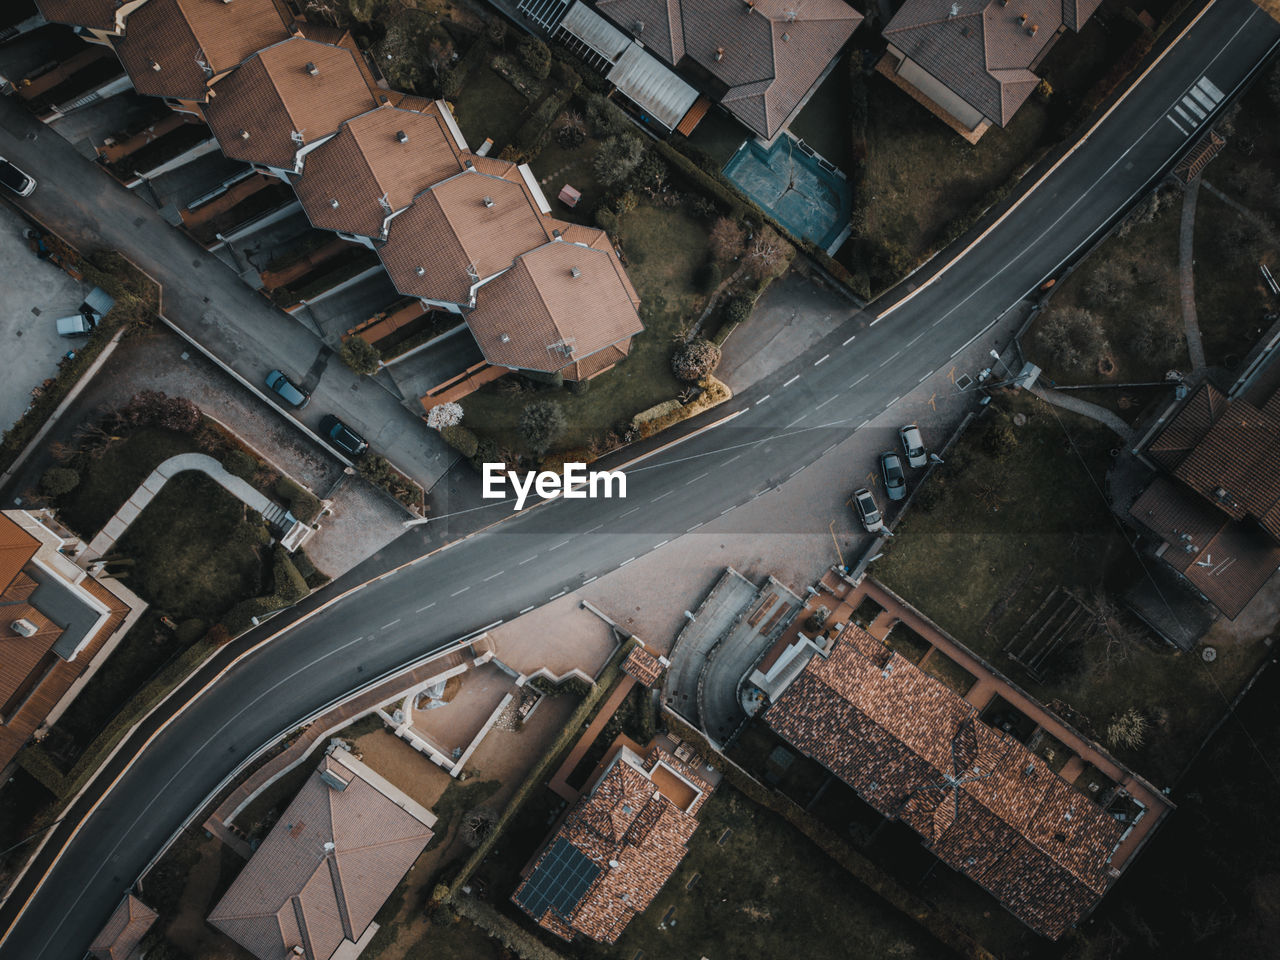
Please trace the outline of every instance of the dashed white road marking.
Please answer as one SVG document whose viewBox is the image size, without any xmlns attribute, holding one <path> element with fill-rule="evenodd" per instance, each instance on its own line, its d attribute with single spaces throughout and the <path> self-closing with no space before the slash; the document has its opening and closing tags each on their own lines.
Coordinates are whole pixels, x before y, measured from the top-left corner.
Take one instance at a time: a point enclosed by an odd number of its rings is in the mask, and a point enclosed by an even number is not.
<svg viewBox="0 0 1280 960">
<path fill-rule="evenodd" d="M 827 354 L 822 357 L 815 361 L 814 360 L 813 366 L 817 366 L 820 365 L 827 360 L 830 356 L 830 354 Z"/>
<path fill-rule="evenodd" d="M 922 383 L 926 381 L 931 375 L 932 377 L 932 372 L 929 372 L 920 377 L 918 383 Z"/>
<path fill-rule="evenodd" d="M 797 374 L 788 379 L 783 385 L 784 388 L 790 385 L 794 382 L 799 379 L 800 374 Z"/>
<path fill-rule="evenodd" d="M 785 429 L 789 429 L 807 417 L 809 413 L 806 413 L 797 418 L 786 425 Z"/>
<path fill-rule="evenodd" d="M 469 585 L 455 592 L 450 595 L 451 597 L 455 597 L 460 595 L 466 592 L 470 589 Z"/>
<path fill-rule="evenodd" d="M 582 585 L 585 586 L 597 580 L 599 576 L 593 576 L 585 580 L 584 580 Z"/>
<path fill-rule="evenodd" d="M 664 540 L 655 545 L 651 549 L 655 550 L 665 545 L 671 541 L 668 539 L 664 539 Z"/>
<path fill-rule="evenodd" d="M 687 481 L 685 485 L 691 485 L 702 479 L 703 479 L 709 475 L 709 473 L 703 473 L 692 479 Z"/>
<path fill-rule="evenodd" d="M 770 399 L 771 394 L 767 394 L 755 402 L 755 405 L 759 405 Z"/>
<path fill-rule="evenodd" d="M 401 622 L 401 618 L 396 619 L 382 626 L 380 629 L 385 630 L 395 626 Z"/>
<path fill-rule="evenodd" d="M 437 602 L 433 602 L 421 607 L 416 609 L 415 613 L 421 613 L 435 606 Z"/>
<path fill-rule="evenodd" d="M 898 351 L 893 354 L 880 363 L 879 367 L 884 367 L 895 359 L 899 356 L 901 351 Z"/>
<path fill-rule="evenodd" d="M 619 564 L 619 567 L 623 567 L 638 558 L 633 557 Z"/>
<path fill-rule="evenodd" d="M 687 527 L 686 533 L 689 533 L 695 530 L 704 524 L 704 522 L 699 522 L 688 528 Z"/>
<path fill-rule="evenodd" d="M 638 506 L 620 515 L 619 519 L 624 518 L 638 511 L 640 509 Z"/>
<path fill-rule="evenodd" d="M 499 577 L 503 575 L 506 571 L 500 571 L 490 576 L 485 578 L 481 581 L 486 583 Z"/>
<path fill-rule="evenodd" d="M 568 591 L 567 590 L 563 590 L 558 593 L 550 597 L 549 600 L 553 601 L 562 597 L 566 595 Z"/>
<path fill-rule="evenodd" d="M 549 552 L 553 551 L 571 542 L 570 540 L 565 540 L 549 548 Z"/>
<path fill-rule="evenodd" d="M 900 400 L 902 396 L 896 396 L 885 404 L 885 409 L 888 409 Z"/>
<path fill-rule="evenodd" d="M 851 388 L 855 387 L 864 381 L 868 378 L 869 374 L 863 374 L 849 385 L 850 389 Z"/>
<path fill-rule="evenodd" d="M 531 605 L 527 607 L 520 610 L 518 615 L 522 615 L 531 611 L 534 610 L 536 605 Z"/>
<path fill-rule="evenodd" d="M 655 503 L 668 496 L 673 492 L 669 490 L 665 492 L 657 497 L 651 500 L 650 503 Z"/>
<path fill-rule="evenodd" d="M 533 561 L 533 560 L 537 559 L 538 555 L 534 555 L 524 560 L 520 561 L 517 565 L 523 565 Z"/>
<path fill-rule="evenodd" d="M 850 343 L 856 338 L 856 334 L 851 336 L 842 342 L 842 346 L 846 346 Z"/>
<path fill-rule="evenodd" d="M 831 397 L 816 406 L 815 410 L 820 409 L 837 398 L 838 395 L 832 395 Z"/>
</svg>

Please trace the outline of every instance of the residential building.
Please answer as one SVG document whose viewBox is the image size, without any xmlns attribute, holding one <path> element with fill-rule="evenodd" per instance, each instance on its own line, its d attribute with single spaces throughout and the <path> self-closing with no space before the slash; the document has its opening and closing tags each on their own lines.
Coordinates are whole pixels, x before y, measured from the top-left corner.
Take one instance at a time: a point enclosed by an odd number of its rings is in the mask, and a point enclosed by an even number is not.
<svg viewBox="0 0 1280 960">
<path fill-rule="evenodd" d="M 696 816 L 714 788 L 708 769 L 694 765 L 694 755 L 685 753 L 688 760 L 677 759 L 676 752 L 686 752 L 663 738 L 644 749 L 620 736 L 602 762 L 602 769 L 577 803 L 569 810 L 535 860 L 511 899 L 544 928 L 568 940 L 580 935 L 605 943 L 614 943 L 634 916 L 644 911 L 680 863 L 698 823 Z"/>
<path fill-rule="evenodd" d="M 205 0 L 150 0 L 129 16 L 124 34 L 113 39 L 113 45 L 138 94 L 200 102 L 207 100 L 210 85 L 259 50 L 290 38 L 292 16 L 282 0 L 236 0 L 235 4 Z"/>
<path fill-rule="evenodd" d="M 346 944 L 345 956 L 357 956 L 376 932 L 374 916 L 433 836 L 435 816 L 343 749 L 333 749 L 306 782 L 207 919 L 209 923 L 263 960 L 329 960 Z"/>
<path fill-rule="evenodd" d="M 1274 364 L 1270 376 L 1229 395 L 1208 381 L 1199 386 L 1168 419 L 1160 424 L 1143 449 L 1144 456 L 1161 471 L 1130 508 L 1130 515 L 1162 541 L 1156 554 L 1228 618 L 1235 619 L 1280 567 L 1280 382 L 1280 367 Z"/>
<path fill-rule="evenodd" d="M 145 604 L 117 582 L 99 580 L 76 565 L 68 555 L 77 541 L 50 519 L 27 511 L 9 510 L 0 515 L 0 771 L 8 765 L 24 744 L 56 720 L 144 609 Z"/>
<path fill-rule="evenodd" d="M 386 104 L 343 123 L 336 135 L 305 155 L 301 174 L 290 178 L 298 197 L 313 226 L 334 231 L 371 247 L 374 239 L 385 240 L 391 220 L 405 211 L 418 193 L 462 171 L 467 144 L 445 103 L 426 101 L 420 111 Z"/>
<path fill-rule="evenodd" d="M 842 0 L 597 0 L 596 9 L 665 63 L 677 68 L 693 85 L 703 90 L 762 140 L 770 143 L 793 119 L 834 64 L 836 57 L 864 17 Z"/>
<path fill-rule="evenodd" d="M 926 847 L 944 863 L 979 883 L 1025 924 L 1054 940 L 1089 915 L 1172 806 L 1160 793 L 1038 705 L 876 584 L 869 593 L 977 678 L 964 697 L 858 625 L 849 625 L 815 644 L 823 648 L 776 685 L 763 719 L 782 739 L 835 774 L 883 817 L 901 821 L 920 835 Z M 1017 732 L 1022 727 L 1047 731 L 1047 738 Z M 860 599 L 861 589 L 844 601 L 846 611 Z M 1030 749 L 1037 742 L 1054 744 L 1053 750 Z M 796 649 L 787 637 L 778 646 Z"/>
<path fill-rule="evenodd" d="M 89 949 L 89 955 L 97 960 L 134 960 L 139 957 L 139 946 L 143 938 L 158 918 L 157 913 L 130 893 L 125 896 Z"/>
<path fill-rule="evenodd" d="M 303 154 L 336 134 L 342 123 L 379 106 L 356 55 L 348 48 L 295 36 L 259 51 L 217 83 L 202 111 L 225 154 L 283 178 L 301 171 Z"/>
<path fill-rule="evenodd" d="M 129 14 L 148 0 L 55 0 L 36 0 L 36 4 L 42 16 L 51 23 L 60 23 L 73 26 L 88 41 L 103 44 L 109 44 L 111 36 L 119 35 Z"/>
<path fill-rule="evenodd" d="M 1102 0 L 906 0 L 882 32 L 889 49 L 878 65 L 878 70 L 973 144 L 993 125 L 1005 127 L 1041 81 L 1035 71 L 1058 37 L 1067 30 L 1079 31 Z"/>
</svg>

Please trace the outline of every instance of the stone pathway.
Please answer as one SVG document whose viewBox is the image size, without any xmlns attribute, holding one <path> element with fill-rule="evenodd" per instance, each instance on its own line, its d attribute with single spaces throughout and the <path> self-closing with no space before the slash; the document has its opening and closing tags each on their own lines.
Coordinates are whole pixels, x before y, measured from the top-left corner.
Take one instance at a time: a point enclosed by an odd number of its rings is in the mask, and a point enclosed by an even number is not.
<svg viewBox="0 0 1280 960">
<path fill-rule="evenodd" d="M 263 517 L 268 523 L 278 526 L 291 526 L 284 520 L 288 515 L 286 510 L 263 495 L 242 479 L 231 474 L 215 459 L 204 454 L 188 453 L 168 458 L 154 470 L 92 540 L 83 558 L 85 562 L 104 556 L 108 553 L 169 479 L 180 473 L 194 470 L 202 472 Z"/>
<path fill-rule="evenodd" d="M 1031 393 L 1047 403 L 1076 413 L 1102 423 L 1123 439 L 1127 444 L 1134 439 L 1134 429 L 1114 412 L 1096 404 L 1063 394 L 1035 383 L 1030 389 Z"/>
<path fill-rule="evenodd" d="M 1193 375 L 1200 375 L 1206 367 L 1205 355 L 1196 310 L 1194 280 L 1194 235 L 1197 199 L 1201 181 L 1199 177 L 1195 177 L 1185 188 L 1181 216 L 1179 250 L 1180 293 L 1184 328 Z"/>
</svg>

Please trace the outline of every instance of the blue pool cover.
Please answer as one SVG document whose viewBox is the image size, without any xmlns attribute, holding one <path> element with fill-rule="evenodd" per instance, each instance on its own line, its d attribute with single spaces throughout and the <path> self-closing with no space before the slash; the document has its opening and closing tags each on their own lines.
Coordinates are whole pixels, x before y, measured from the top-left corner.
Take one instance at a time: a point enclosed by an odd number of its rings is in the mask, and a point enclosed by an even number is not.
<svg viewBox="0 0 1280 960">
<path fill-rule="evenodd" d="M 754 139 L 744 143 L 724 167 L 724 175 L 795 236 L 807 239 L 829 252 L 843 239 L 848 227 L 851 208 L 851 189 L 845 177 L 814 154 L 803 143 L 783 134 L 767 149 Z"/>
</svg>

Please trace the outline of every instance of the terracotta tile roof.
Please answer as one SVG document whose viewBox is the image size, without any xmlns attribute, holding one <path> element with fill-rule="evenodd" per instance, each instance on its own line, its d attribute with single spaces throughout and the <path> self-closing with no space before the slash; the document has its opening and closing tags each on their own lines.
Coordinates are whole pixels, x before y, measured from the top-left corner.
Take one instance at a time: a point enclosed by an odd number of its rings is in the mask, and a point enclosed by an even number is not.
<svg viewBox="0 0 1280 960">
<path fill-rule="evenodd" d="M 419 194 L 410 207 L 391 222 L 387 242 L 377 251 L 396 288 L 404 295 L 467 306 L 472 302 L 472 287 L 478 282 L 509 268 L 519 255 L 549 241 L 554 222 L 542 215 L 524 183 L 484 173 L 477 169 L 468 170 L 431 187 Z"/>
<path fill-rule="evenodd" d="M 39 549 L 39 541 L 7 516 L 0 514 L 0 592 L 5 591 Z"/>
<path fill-rule="evenodd" d="M 128 960 L 158 917 L 157 913 L 129 893 L 116 909 L 101 932 L 90 947 L 90 954 L 98 960 Z"/>
<path fill-rule="evenodd" d="M 114 41 L 115 50 L 139 94 L 204 102 L 208 93 L 208 81 L 237 66 L 260 49 L 289 38 L 288 24 L 293 18 L 276 0 L 237 0 L 232 4 L 217 0 L 150 0 L 128 16 L 124 35 Z"/>
<path fill-rule="evenodd" d="M 478 293 L 477 307 L 466 319 L 487 361 L 491 364 L 550 372 L 563 370 L 615 345 L 621 345 L 643 329 L 625 273 L 611 247 L 603 250 L 558 238 L 519 255 L 511 269 L 484 286 Z"/>
<path fill-rule="evenodd" d="M 37 0 L 37 6 L 46 20 L 55 23 L 61 23 L 105 30 L 114 29 L 116 13 L 119 6 L 117 0 Z"/>
<path fill-rule="evenodd" d="M 1032 69 L 1064 23 L 1076 30 L 1097 6 L 1098 0 L 1077 4 L 1059 0 L 1026 0 L 1005 4 L 997 0 L 906 0 L 882 33 L 885 39 L 986 117 L 1003 127 L 1040 83 Z"/>
<path fill-rule="evenodd" d="M 1152 440 L 1147 449 L 1148 455 L 1165 469 L 1171 471 L 1175 469 L 1192 449 L 1203 439 L 1214 422 L 1225 412 L 1228 403 L 1227 396 L 1207 381 L 1196 390 L 1165 428 Z"/>
<path fill-rule="evenodd" d="M 0 723 L 7 723 L 51 664 L 56 662 L 53 647 L 65 631 L 28 602 L 37 587 L 36 581 L 21 571 L 0 596 Z M 24 619 L 36 628 L 32 636 L 24 636 L 15 631 L 10 624 Z"/>
<path fill-rule="evenodd" d="M 1235 619 L 1280 566 L 1280 547 L 1255 528 L 1235 521 L 1187 488 L 1164 476 L 1157 476 L 1131 507 L 1130 514 L 1169 545 L 1160 557 L 1181 574 L 1227 617 Z"/>
<path fill-rule="evenodd" d="M 723 105 L 751 130 L 768 139 L 774 136 L 864 18 L 842 0 L 757 0 L 752 7 L 740 0 L 598 0 L 598 9 L 667 63 L 679 67 L 687 58 L 712 76 Z"/>
<path fill-rule="evenodd" d="M 312 224 L 319 228 L 371 237 L 381 237 L 387 216 L 406 207 L 419 192 L 463 170 L 460 150 L 432 102 L 421 112 L 389 106 L 380 107 L 344 123 L 336 136 L 305 154 L 303 174 L 292 178 L 293 186 Z"/>
<path fill-rule="evenodd" d="M 850 626 L 841 634 L 828 657 L 815 656 L 766 713 L 766 722 L 781 736 L 839 776 L 881 813 L 910 825 L 941 860 L 979 882 L 1027 925 L 1054 939 L 1092 910 L 1110 883 L 1110 859 L 1124 829 L 1015 739 L 982 723 L 972 705 L 858 627 Z"/>
<path fill-rule="evenodd" d="M 655 745 L 643 758 L 622 744 L 594 786 L 567 815 L 512 899 L 544 927 L 569 940 L 577 933 L 606 944 L 615 942 L 633 916 L 645 910 L 681 861 L 697 825 L 696 814 L 711 792 L 712 786 L 691 767 Z M 570 872 L 590 881 L 559 896 L 566 863 Z"/>
<path fill-rule="evenodd" d="M 291 170 L 299 148 L 335 133 L 343 122 L 378 106 L 350 49 L 295 37 L 260 51 L 227 76 L 217 82 L 203 112 L 224 153 L 231 158 Z M 318 72 L 309 73 L 309 65 Z"/>
<path fill-rule="evenodd" d="M 622 670 L 646 686 L 653 686 L 664 670 L 664 665 L 657 657 L 647 651 L 643 645 L 637 643 L 628 654 L 622 665 Z"/>
<path fill-rule="evenodd" d="M 306 960 L 328 960 L 344 940 L 358 941 L 378 910 L 432 837 L 432 830 L 374 786 L 329 756 L 307 781 L 209 917 L 209 922 L 263 960 L 286 960 L 299 945 Z M 340 790 L 329 783 L 346 783 Z"/>
</svg>

